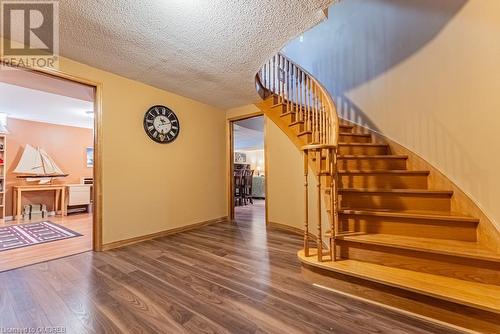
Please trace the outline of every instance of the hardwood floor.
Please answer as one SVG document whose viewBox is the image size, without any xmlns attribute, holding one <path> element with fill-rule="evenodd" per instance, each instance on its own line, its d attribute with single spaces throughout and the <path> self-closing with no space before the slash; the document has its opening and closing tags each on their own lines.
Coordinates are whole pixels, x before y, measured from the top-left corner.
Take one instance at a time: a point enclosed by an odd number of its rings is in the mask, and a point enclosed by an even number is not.
<svg viewBox="0 0 500 334">
<path fill-rule="evenodd" d="M 92 249 L 92 214 L 78 214 L 64 217 L 57 216 L 53 217 L 49 217 L 43 220 L 50 221 L 68 228 L 83 235 L 83 236 L 46 243 L 30 246 L 0 252 L 0 272 L 11 269 L 72 255 L 88 251 Z M 0 226 L 10 226 L 21 223 L 20 222 L 8 222 Z M 37 221 L 25 222 L 28 223 Z"/>
<path fill-rule="evenodd" d="M 251 221 L 252 225 L 258 226 L 262 229 L 265 224 L 265 200 L 259 199 L 254 199 L 254 205 L 239 206 L 235 207 L 235 217 L 236 221 L 241 221 L 247 224 Z"/>
<path fill-rule="evenodd" d="M 222 223 L 101 253 L 89 252 L 14 270 L 0 273 L 0 328 L 63 326 L 68 333 L 384 333 L 455 333 L 451 330 L 310 285 L 302 277 L 300 264 L 295 253 L 303 246 L 301 236 L 276 230 L 266 231 L 262 202 L 252 207 L 237 209 L 236 223 Z"/>
</svg>

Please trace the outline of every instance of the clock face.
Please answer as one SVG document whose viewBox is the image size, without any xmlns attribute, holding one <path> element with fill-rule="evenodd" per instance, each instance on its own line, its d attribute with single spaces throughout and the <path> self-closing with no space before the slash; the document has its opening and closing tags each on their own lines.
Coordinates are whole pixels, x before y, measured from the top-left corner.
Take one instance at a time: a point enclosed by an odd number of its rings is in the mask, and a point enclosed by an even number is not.
<svg viewBox="0 0 500 334">
<path fill-rule="evenodd" d="M 146 113 L 144 119 L 144 128 L 149 137 L 156 142 L 164 144 L 169 143 L 175 140 L 179 134 L 180 128 L 179 120 L 173 111 L 167 107 L 158 105 L 150 108 Z"/>
</svg>

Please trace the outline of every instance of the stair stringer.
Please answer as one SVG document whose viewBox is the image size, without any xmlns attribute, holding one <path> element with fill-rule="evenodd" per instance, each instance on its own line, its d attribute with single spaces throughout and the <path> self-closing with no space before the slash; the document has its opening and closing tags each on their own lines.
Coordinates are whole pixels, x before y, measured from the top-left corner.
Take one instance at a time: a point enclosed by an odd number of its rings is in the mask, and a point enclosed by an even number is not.
<svg viewBox="0 0 500 334">
<path fill-rule="evenodd" d="M 282 110 L 281 105 L 275 105 L 272 97 L 270 97 L 260 103 L 256 103 L 255 106 L 260 109 L 263 113 L 279 127 L 297 148 L 299 151 L 305 145 L 307 145 L 307 143 L 296 136 L 294 132 L 290 129 L 289 124 L 283 120 L 281 116 Z"/>
</svg>

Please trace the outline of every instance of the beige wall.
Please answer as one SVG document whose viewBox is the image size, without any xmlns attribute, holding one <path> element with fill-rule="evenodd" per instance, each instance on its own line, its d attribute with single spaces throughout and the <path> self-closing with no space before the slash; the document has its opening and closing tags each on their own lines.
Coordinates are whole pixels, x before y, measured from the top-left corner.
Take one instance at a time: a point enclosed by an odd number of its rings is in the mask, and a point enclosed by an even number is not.
<svg viewBox="0 0 500 334">
<path fill-rule="evenodd" d="M 73 127 L 9 118 L 8 123 L 9 133 L 7 137 L 7 147 L 6 164 L 7 168 L 6 197 L 6 216 L 12 216 L 12 186 L 23 184 L 13 172 L 16 167 L 27 144 L 36 147 L 43 148 L 62 170 L 70 176 L 63 179 L 57 179 L 54 183 L 80 183 L 81 177 L 92 177 L 93 173 L 93 169 L 88 167 L 86 163 L 86 148 L 93 147 L 93 130 L 84 128 Z M 53 209 L 53 203 L 54 197 L 53 192 L 43 193 L 28 193 L 23 195 L 23 204 L 43 203 L 48 205 L 49 211 Z"/>
<path fill-rule="evenodd" d="M 225 134 L 225 115 L 224 111 L 190 99 L 63 58 L 61 58 L 60 68 L 62 72 L 102 84 L 103 92 L 102 100 L 103 108 L 102 134 L 103 175 L 103 242 L 108 243 L 171 229 L 227 216 Z M 147 108 L 157 104 L 163 104 L 175 111 L 180 121 L 181 130 L 177 141 L 167 145 L 156 144 L 149 139 L 143 129 L 143 118 Z"/>
<path fill-rule="evenodd" d="M 268 212 L 269 221 L 299 228 L 303 228 L 304 216 L 303 177 L 303 166 L 301 154 L 295 146 L 281 130 L 278 126 L 268 119 L 266 123 L 266 132 L 268 167 L 267 176 L 269 205 Z"/>
<path fill-rule="evenodd" d="M 323 82 L 335 97 L 342 116 L 380 132 L 415 152 L 435 166 L 467 193 L 498 226 L 500 222 L 500 207 L 498 203 L 500 196 L 500 150 L 497 146 L 500 126 L 500 100 L 498 96 L 500 80 L 500 2 L 496 0 L 440 0 L 348 0 L 331 7 L 328 20 L 304 34 L 303 42 L 294 41 L 285 48 L 286 53 Z"/>
<path fill-rule="evenodd" d="M 226 110 L 226 117 L 227 119 L 240 117 L 241 116 L 248 116 L 262 112 L 254 105 L 244 105 L 239 107 L 233 108 Z"/>
<path fill-rule="evenodd" d="M 208 105 L 74 62 L 65 60 L 60 67 L 65 72 L 103 83 L 103 222 L 104 243 L 121 240 L 227 216 L 225 192 L 225 117 L 224 112 Z M 181 128 L 179 136 L 175 142 L 167 145 L 156 144 L 147 137 L 142 126 L 144 114 L 149 107 L 158 104 L 163 104 L 171 108 L 178 116 Z"/>
</svg>

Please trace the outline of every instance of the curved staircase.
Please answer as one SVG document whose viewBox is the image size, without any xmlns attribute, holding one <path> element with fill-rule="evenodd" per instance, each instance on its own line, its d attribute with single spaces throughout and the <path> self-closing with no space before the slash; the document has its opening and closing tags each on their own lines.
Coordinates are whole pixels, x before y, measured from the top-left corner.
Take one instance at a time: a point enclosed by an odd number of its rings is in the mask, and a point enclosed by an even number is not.
<svg viewBox="0 0 500 334">
<path fill-rule="evenodd" d="M 337 290 L 472 330 L 494 333 L 500 333 L 500 253 L 478 240 L 478 228 L 482 221 L 465 213 L 452 211 L 453 191 L 431 189 L 429 182 L 431 170 L 408 170 L 408 155 L 395 154 L 389 143 L 382 140 L 367 129 L 338 119 L 334 103 L 326 90 L 308 73 L 283 55 L 278 54 L 265 64 L 256 77 L 257 89 L 264 101 L 257 106 L 278 125 L 304 155 L 304 203 L 307 213 L 304 219 L 304 248 L 298 252 L 304 273 L 315 283 Z M 312 203 L 310 199 L 310 191 L 315 191 L 322 200 Z M 309 184 L 308 173 L 314 173 L 317 184 Z M 313 229 L 311 216 L 315 218 L 315 225 Z"/>
</svg>

